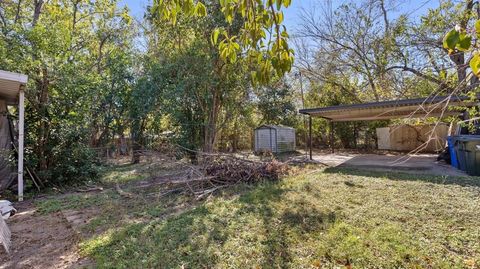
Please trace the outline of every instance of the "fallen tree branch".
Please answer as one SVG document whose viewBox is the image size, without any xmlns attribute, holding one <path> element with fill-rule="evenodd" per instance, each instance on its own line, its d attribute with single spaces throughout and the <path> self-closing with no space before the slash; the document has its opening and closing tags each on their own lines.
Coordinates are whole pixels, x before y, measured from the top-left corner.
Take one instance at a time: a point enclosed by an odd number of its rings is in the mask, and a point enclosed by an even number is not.
<svg viewBox="0 0 480 269">
<path fill-rule="evenodd" d="M 133 198 L 135 195 L 131 193 L 123 191 L 120 187 L 120 186 L 117 181 L 115 188 L 118 194 L 123 197 L 128 198 Z"/>
</svg>

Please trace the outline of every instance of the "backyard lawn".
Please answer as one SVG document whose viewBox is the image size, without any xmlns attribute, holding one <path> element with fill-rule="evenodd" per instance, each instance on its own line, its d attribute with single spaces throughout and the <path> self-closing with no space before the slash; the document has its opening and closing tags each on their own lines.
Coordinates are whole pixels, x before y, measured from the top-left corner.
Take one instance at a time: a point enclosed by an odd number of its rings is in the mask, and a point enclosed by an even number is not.
<svg viewBox="0 0 480 269">
<path fill-rule="evenodd" d="M 156 188 L 138 189 L 134 174 L 145 180 L 138 166 L 125 166 L 110 170 L 105 174 L 104 181 L 115 178 L 126 183 L 124 189 L 134 194 L 133 198 L 122 197 L 111 189 L 97 193 L 69 195 L 61 199 L 47 199 L 36 204 L 39 215 L 52 214 L 61 210 L 77 210 L 84 213 L 85 223 L 79 226 L 82 236 L 79 245 L 79 252 L 93 261 L 100 268 L 329 268 L 336 266 L 388 268 L 479 268 L 480 262 L 480 181 L 464 178 L 422 177 L 404 174 L 386 174 L 353 170 L 324 169 L 312 170 L 274 182 L 253 186 L 244 185 L 230 188 L 203 201 L 195 201 L 179 194 L 156 198 Z"/>
</svg>

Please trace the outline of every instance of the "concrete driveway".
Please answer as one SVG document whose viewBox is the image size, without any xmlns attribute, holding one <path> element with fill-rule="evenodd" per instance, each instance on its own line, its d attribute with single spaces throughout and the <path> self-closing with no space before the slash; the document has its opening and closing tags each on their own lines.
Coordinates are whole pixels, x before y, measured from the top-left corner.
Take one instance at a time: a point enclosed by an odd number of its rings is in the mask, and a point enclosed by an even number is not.
<svg viewBox="0 0 480 269">
<path fill-rule="evenodd" d="M 416 174 L 426 174 L 446 176 L 467 176 L 467 174 L 457 169 L 456 169 L 442 161 L 438 162 L 436 161 L 437 155 L 427 154 L 414 155 L 410 156 L 402 155 L 392 155 L 362 154 L 339 153 L 337 154 L 317 154 L 313 156 L 314 160 L 332 167 L 343 167 L 352 168 L 371 169 L 379 171 L 398 171 Z"/>
</svg>

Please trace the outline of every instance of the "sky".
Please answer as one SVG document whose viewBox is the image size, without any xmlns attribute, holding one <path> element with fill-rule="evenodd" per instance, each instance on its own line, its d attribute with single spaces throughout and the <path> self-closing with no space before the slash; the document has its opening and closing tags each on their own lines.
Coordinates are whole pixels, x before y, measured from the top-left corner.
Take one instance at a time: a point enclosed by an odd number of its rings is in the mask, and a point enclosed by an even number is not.
<svg viewBox="0 0 480 269">
<path fill-rule="evenodd" d="M 409 17 L 414 20 L 419 18 L 421 15 L 426 13 L 429 8 L 435 8 L 439 6 L 440 0 L 397 0 L 396 3 L 400 3 L 395 12 L 390 15 L 393 16 L 397 16 L 401 14 L 409 14 Z M 290 7 L 284 10 L 285 25 L 289 31 L 293 31 L 297 29 L 300 22 L 300 15 L 303 10 L 311 10 L 326 0 L 292 0 L 292 3 Z M 127 5 L 129 8 L 132 15 L 140 19 L 142 19 L 145 8 L 152 0 L 121 0 L 122 5 Z M 346 2 L 360 2 L 360 0 L 332 0 L 332 4 L 334 8 Z"/>
</svg>

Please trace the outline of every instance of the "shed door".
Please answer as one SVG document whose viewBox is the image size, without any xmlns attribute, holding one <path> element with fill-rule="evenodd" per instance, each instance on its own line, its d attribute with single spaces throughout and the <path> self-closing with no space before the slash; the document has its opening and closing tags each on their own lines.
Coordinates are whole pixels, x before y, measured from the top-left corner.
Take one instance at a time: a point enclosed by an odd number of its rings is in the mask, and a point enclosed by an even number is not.
<svg viewBox="0 0 480 269">
<path fill-rule="evenodd" d="M 382 128 L 377 128 L 376 130 L 378 145 L 378 149 L 381 150 L 387 150 L 391 149 L 390 132 L 390 127 L 386 127 Z"/>
<path fill-rule="evenodd" d="M 295 130 L 284 128 L 280 129 L 278 129 L 277 142 L 277 152 L 287 152 L 294 151 L 295 149 Z"/>
<path fill-rule="evenodd" d="M 257 133 L 256 142 L 256 150 L 258 151 L 263 150 L 267 150 L 271 151 L 272 149 L 272 143 L 270 133 L 271 135 L 271 130 L 269 129 L 257 129 L 256 135 Z"/>
</svg>

